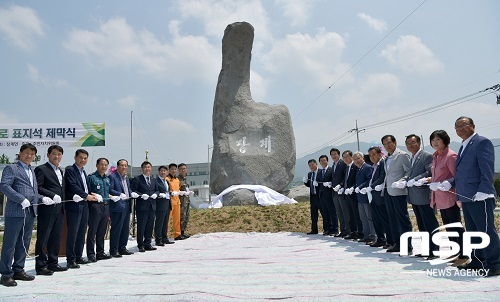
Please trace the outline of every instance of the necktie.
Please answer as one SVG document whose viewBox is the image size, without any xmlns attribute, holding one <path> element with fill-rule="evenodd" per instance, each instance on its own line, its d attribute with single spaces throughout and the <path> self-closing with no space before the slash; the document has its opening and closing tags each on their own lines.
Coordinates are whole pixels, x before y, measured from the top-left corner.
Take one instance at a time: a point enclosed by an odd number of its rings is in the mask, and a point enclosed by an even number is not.
<svg viewBox="0 0 500 302">
<path fill-rule="evenodd" d="M 122 184 L 124 189 L 124 193 L 127 197 L 127 198 L 129 197 L 128 184 L 127 186 L 126 176 L 122 176 L 121 178 L 122 180 Z"/>
<path fill-rule="evenodd" d="M 322 169 L 322 180 L 324 177 L 325 169 Z"/>
<path fill-rule="evenodd" d="M 463 144 L 460 148 L 458 153 L 459 157 L 461 157 L 463 149 Z"/>
<path fill-rule="evenodd" d="M 335 162 L 333 168 L 333 173 L 335 173 L 337 164 L 337 162 Z"/>
<path fill-rule="evenodd" d="M 147 175 L 146 180 L 148 187 L 150 187 L 150 177 L 148 176 Z"/>
<path fill-rule="evenodd" d="M 315 194 L 315 188 L 313 184 L 313 183 L 315 179 L 315 172 L 312 172 L 311 176 L 310 189 L 311 194 Z"/>
<path fill-rule="evenodd" d="M 87 193 L 88 193 L 88 189 L 86 181 L 86 176 L 85 171 L 82 167 L 81 174 L 81 176 L 84 187 L 84 191 Z"/>
</svg>

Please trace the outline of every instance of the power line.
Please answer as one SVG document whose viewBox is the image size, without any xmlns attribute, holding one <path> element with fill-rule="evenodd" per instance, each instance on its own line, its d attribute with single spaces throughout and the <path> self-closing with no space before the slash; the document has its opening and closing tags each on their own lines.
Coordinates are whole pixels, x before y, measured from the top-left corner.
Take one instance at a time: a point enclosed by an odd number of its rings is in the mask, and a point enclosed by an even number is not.
<svg viewBox="0 0 500 302">
<path fill-rule="evenodd" d="M 369 54 L 388 37 L 404 22 L 418 10 L 427 0 L 425 0 L 419 5 L 408 15 L 393 28 L 378 42 L 373 46 L 346 71 L 339 76 L 334 82 L 317 97 L 305 107 L 305 108 L 292 118 L 293 120 L 298 117 L 303 113 L 319 99 L 330 89 L 335 85 L 346 75 L 353 69 Z"/>
</svg>

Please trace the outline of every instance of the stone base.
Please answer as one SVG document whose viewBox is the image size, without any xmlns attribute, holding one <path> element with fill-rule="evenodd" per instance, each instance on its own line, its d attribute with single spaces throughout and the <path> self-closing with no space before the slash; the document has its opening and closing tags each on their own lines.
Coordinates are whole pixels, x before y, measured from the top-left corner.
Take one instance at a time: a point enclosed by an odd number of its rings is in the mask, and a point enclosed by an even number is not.
<svg viewBox="0 0 500 302">
<path fill-rule="evenodd" d="M 231 206 L 252 205 L 258 205 L 258 204 L 253 191 L 245 189 L 238 189 L 225 194 L 222 198 L 222 202 L 224 206 Z"/>
</svg>

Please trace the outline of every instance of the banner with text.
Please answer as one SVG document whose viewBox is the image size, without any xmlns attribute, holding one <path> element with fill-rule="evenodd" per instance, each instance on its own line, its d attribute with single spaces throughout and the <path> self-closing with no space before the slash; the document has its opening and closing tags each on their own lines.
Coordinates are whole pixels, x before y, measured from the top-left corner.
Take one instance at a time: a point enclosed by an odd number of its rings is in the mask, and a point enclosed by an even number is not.
<svg viewBox="0 0 500 302">
<path fill-rule="evenodd" d="M 26 124 L 0 124 L 0 149 L 7 148 L 14 148 L 19 149 L 22 144 L 31 143 L 37 147 L 41 147 L 53 145 L 59 145 L 63 147 L 88 147 L 105 146 L 105 123 L 38 123 Z"/>
</svg>

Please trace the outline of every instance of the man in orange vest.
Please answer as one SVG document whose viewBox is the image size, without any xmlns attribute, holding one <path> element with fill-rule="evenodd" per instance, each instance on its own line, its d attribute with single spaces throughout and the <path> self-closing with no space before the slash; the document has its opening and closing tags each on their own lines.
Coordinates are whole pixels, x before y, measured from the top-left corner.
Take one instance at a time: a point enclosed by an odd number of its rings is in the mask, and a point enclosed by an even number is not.
<svg viewBox="0 0 500 302">
<path fill-rule="evenodd" d="M 168 183 L 171 200 L 172 209 L 170 215 L 170 216 L 173 221 L 174 233 L 174 240 L 180 240 L 185 239 L 181 236 L 180 219 L 180 212 L 181 208 L 179 194 L 180 196 L 180 180 L 176 176 L 177 166 L 174 162 L 169 165 L 169 174 L 166 179 Z"/>
</svg>

